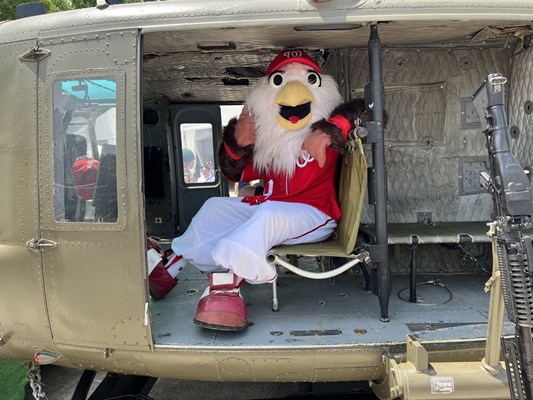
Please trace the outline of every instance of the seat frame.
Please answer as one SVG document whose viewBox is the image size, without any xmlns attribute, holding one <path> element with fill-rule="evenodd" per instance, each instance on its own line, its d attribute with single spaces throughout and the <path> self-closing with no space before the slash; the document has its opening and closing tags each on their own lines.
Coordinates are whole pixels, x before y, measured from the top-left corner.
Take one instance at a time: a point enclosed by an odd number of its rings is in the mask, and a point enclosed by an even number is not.
<svg viewBox="0 0 533 400">
<path fill-rule="evenodd" d="M 338 199 L 342 217 L 333 236 L 324 242 L 293 245 L 283 245 L 272 248 L 267 255 L 267 261 L 277 266 L 285 268 L 296 274 L 309 279 L 328 279 L 339 275 L 360 264 L 364 265 L 370 263 L 370 257 L 367 250 L 356 254 L 354 250 L 358 233 L 367 185 L 367 165 L 361 140 L 357 137 L 346 141 L 345 151 L 342 157 L 338 190 Z M 294 256 L 292 255 L 311 257 L 336 257 L 348 259 L 345 263 L 334 269 L 322 272 L 313 272 L 304 270 L 290 262 L 284 260 L 282 256 Z M 273 311 L 279 311 L 279 302 L 277 294 L 277 277 L 272 283 L 273 298 L 272 303 Z"/>
</svg>

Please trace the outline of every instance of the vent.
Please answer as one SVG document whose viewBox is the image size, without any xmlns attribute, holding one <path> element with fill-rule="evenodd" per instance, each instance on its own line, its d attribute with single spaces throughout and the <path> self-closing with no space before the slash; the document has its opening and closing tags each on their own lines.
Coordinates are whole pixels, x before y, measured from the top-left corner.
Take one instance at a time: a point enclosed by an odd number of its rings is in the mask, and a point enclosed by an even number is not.
<svg viewBox="0 0 533 400">
<path fill-rule="evenodd" d="M 339 329 L 327 329 L 325 330 L 299 330 L 291 331 L 290 334 L 292 336 L 325 336 L 342 335 L 342 331 Z"/>
<path fill-rule="evenodd" d="M 219 42 L 203 42 L 197 43 L 197 48 L 204 51 L 226 50 L 235 50 L 236 46 L 234 42 L 228 41 L 223 41 Z"/>
<path fill-rule="evenodd" d="M 225 86 L 248 86 L 249 84 L 249 80 L 247 79 L 241 79 L 227 78 L 223 78 L 222 81 Z"/>
<path fill-rule="evenodd" d="M 462 196 L 467 195 L 487 193 L 486 189 L 480 184 L 480 172 L 488 172 L 489 168 L 489 161 L 487 157 L 461 157 L 459 164 L 459 195 Z"/>
<path fill-rule="evenodd" d="M 262 67 L 228 67 L 224 69 L 226 74 L 236 78 L 262 78 L 265 74 L 266 68 Z"/>
</svg>

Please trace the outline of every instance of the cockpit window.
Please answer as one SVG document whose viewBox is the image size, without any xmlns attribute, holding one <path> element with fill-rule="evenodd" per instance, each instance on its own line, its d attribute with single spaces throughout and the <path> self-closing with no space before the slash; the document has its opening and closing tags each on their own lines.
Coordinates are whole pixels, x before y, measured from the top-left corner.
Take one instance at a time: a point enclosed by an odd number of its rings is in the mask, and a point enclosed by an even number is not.
<svg viewBox="0 0 533 400">
<path fill-rule="evenodd" d="M 62 222 L 108 223 L 116 222 L 118 217 L 116 167 L 116 138 L 117 134 L 116 111 L 116 81 L 114 77 L 95 77 L 79 79 L 57 80 L 53 82 L 53 124 L 54 146 L 54 195 L 55 221 Z"/>
<path fill-rule="evenodd" d="M 207 123 L 182 123 L 180 127 L 182 150 L 183 172 L 183 180 L 186 185 L 193 184 L 197 184 L 208 185 L 218 181 L 214 163 L 215 157 L 213 138 L 213 129 L 211 124 Z"/>
</svg>

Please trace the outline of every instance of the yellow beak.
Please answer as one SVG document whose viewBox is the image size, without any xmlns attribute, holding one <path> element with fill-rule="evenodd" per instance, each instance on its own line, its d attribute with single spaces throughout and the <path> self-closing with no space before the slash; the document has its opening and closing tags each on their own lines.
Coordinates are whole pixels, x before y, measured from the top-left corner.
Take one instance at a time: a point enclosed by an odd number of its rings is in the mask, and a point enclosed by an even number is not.
<svg viewBox="0 0 533 400">
<path fill-rule="evenodd" d="M 290 81 L 281 88 L 276 97 L 276 103 L 280 106 L 280 110 L 277 119 L 278 124 L 287 130 L 292 131 L 300 130 L 307 125 L 312 118 L 311 107 L 311 103 L 314 99 L 313 95 L 307 87 L 302 83 L 298 81 Z"/>
</svg>

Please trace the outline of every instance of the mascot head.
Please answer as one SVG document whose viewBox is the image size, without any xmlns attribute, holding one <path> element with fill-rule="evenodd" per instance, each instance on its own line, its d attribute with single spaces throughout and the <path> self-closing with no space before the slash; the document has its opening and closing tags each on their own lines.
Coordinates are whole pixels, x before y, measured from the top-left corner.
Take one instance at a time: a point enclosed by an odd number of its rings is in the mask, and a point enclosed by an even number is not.
<svg viewBox="0 0 533 400">
<path fill-rule="evenodd" d="M 302 145 L 305 138 L 310 132 L 310 127 L 314 122 L 329 117 L 333 109 L 341 103 L 341 97 L 337 85 L 332 77 L 322 74 L 320 67 L 307 53 L 300 49 L 286 49 L 276 56 L 268 68 L 265 77 L 261 78 L 252 88 L 246 102 L 255 121 L 257 134 L 254 151 L 254 166 L 261 172 L 272 171 L 276 173 L 284 173 L 290 176 L 294 171 L 298 158 L 303 155 Z"/>
</svg>

